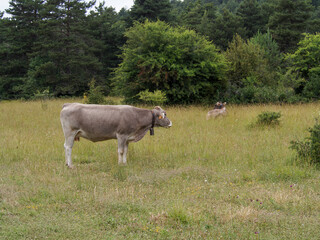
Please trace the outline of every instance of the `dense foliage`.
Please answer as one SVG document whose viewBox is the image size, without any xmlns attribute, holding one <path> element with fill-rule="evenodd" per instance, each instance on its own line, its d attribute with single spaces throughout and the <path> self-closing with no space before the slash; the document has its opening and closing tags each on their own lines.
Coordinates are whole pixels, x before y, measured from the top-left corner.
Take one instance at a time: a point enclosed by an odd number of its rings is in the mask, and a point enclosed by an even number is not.
<svg viewBox="0 0 320 240">
<path fill-rule="evenodd" d="M 160 91 L 162 90 L 157 90 L 153 92 L 149 92 L 148 88 L 147 90 L 143 91 L 138 94 L 139 98 L 142 102 L 142 103 L 152 105 L 163 105 L 167 100 L 166 94 L 162 92 Z"/>
<path fill-rule="evenodd" d="M 84 103 L 89 104 L 105 104 L 106 102 L 105 98 L 103 94 L 102 87 L 100 86 L 95 86 L 96 82 L 93 78 L 89 84 L 89 90 L 88 92 L 84 94 Z"/>
<path fill-rule="evenodd" d="M 114 9 L 103 4 L 94 7 L 94 1 L 74 0 L 11 0 L 9 8 L 5 13 L 0 11 L 0 99 L 31 98 L 34 94 L 48 90 L 53 96 L 82 96 L 89 88 L 89 83 L 93 77 L 103 94 L 123 94 L 128 101 L 138 100 L 138 92 L 160 90 L 166 94 L 169 103 L 213 102 L 217 99 L 238 102 L 270 102 L 284 101 L 291 102 L 318 99 L 320 95 L 319 53 L 320 11 L 319 1 L 295 0 L 160 0 L 135 1 L 131 9 L 121 9 L 118 13 Z"/>
<path fill-rule="evenodd" d="M 126 32 L 126 36 L 128 40 L 123 50 L 122 58 L 123 60 L 116 72 L 115 84 L 120 93 L 130 102 L 134 102 L 139 99 L 137 94 L 146 89 L 153 91 L 160 90 L 164 92 L 171 103 L 190 103 L 213 99 L 218 91 L 225 88 L 224 74 L 226 69 L 226 64 L 222 55 L 217 51 L 216 47 L 201 36 L 192 31 L 181 28 L 174 28 L 161 21 L 153 22 L 147 22 L 141 24 L 137 24 Z"/>
<path fill-rule="evenodd" d="M 265 111 L 261 113 L 257 116 L 257 124 L 260 125 L 269 125 L 267 126 L 278 125 L 280 122 L 281 112 L 277 112 Z"/>
<path fill-rule="evenodd" d="M 292 54 L 288 54 L 287 57 L 288 60 L 292 61 L 290 69 L 294 72 L 300 77 L 305 80 L 298 86 L 304 96 L 308 98 L 319 98 L 320 94 L 320 33 L 310 35 L 312 34 L 306 34 L 304 39 L 299 42 L 299 48 Z"/>
<path fill-rule="evenodd" d="M 316 122 L 313 127 L 308 129 L 310 136 L 301 141 L 300 140 L 294 141 L 291 142 L 291 148 L 297 151 L 298 157 L 300 161 L 319 165 L 320 163 L 320 126 L 319 119 L 316 119 Z"/>
</svg>

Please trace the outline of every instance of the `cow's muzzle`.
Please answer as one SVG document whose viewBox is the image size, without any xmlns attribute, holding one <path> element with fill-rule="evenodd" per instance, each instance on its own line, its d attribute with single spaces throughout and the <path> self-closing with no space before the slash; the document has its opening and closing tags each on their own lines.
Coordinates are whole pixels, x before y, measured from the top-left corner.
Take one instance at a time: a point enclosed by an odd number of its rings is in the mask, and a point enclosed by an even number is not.
<svg viewBox="0 0 320 240">
<path fill-rule="evenodd" d="M 166 128 L 170 128 L 172 125 L 172 123 L 171 120 L 168 126 L 166 126 Z"/>
</svg>

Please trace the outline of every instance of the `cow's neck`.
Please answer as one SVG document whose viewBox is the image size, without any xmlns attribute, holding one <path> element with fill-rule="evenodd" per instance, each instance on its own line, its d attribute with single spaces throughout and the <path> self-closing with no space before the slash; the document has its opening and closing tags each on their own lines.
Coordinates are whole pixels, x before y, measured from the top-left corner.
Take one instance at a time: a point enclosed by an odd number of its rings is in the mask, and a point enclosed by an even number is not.
<svg viewBox="0 0 320 240">
<path fill-rule="evenodd" d="M 150 130 L 150 135 L 154 135 L 154 129 L 155 119 L 155 115 L 153 111 L 151 109 L 152 117 L 152 122 Z"/>
</svg>

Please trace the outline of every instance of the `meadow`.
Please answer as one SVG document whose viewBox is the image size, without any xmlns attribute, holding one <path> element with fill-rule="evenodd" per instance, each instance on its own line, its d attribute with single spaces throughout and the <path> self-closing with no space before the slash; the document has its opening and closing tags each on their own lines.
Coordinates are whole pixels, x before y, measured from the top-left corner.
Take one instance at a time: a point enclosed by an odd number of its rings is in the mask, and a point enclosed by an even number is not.
<svg viewBox="0 0 320 240">
<path fill-rule="evenodd" d="M 0 102 L 0 239 L 12 240 L 25 239 L 211 239 L 320 239 L 320 171 L 315 167 L 295 161 L 296 153 L 289 148 L 291 140 L 304 139 L 308 134 L 307 129 L 313 126 L 320 109 L 320 103 L 293 105 L 281 105 L 227 106 L 228 116 L 206 121 L 206 113 L 211 108 L 202 106 L 176 107 L 163 107 L 174 125 L 169 129 L 155 128 L 155 136 L 146 135 L 140 142 L 129 144 L 128 166 L 118 166 L 117 153 L 117 142 L 113 140 L 95 143 L 82 139 L 73 146 L 73 157 L 74 169 L 68 169 L 65 165 L 63 144 L 64 139 L 59 117 L 63 103 L 81 99 L 24 102 L 20 101 Z M 281 125 L 273 127 L 251 127 L 258 114 L 265 110 L 282 112 Z"/>
</svg>

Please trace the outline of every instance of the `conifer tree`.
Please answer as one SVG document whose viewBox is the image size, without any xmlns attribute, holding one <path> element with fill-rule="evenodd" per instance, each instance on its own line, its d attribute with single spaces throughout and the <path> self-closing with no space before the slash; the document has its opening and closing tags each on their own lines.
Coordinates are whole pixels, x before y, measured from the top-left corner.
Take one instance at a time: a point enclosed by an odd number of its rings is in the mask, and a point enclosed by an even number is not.
<svg viewBox="0 0 320 240">
<path fill-rule="evenodd" d="M 258 0 L 243 0 L 238 8 L 236 14 L 242 18 L 244 26 L 246 30 L 246 34 L 248 38 L 249 38 L 255 35 L 260 29 L 261 32 L 264 28 L 263 20 L 261 12 L 261 9 L 257 1 Z"/>
<path fill-rule="evenodd" d="M 25 90 L 23 89 L 26 82 L 26 74 L 28 70 L 30 59 L 29 55 L 31 54 L 34 43 L 38 38 L 38 32 L 39 24 L 41 19 L 40 14 L 43 8 L 43 0 L 11 0 L 9 3 L 10 7 L 6 12 L 11 15 L 11 19 L 3 19 L 2 22 L 4 29 L 2 42 L 0 44 L 2 45 L 0 55 L 0 59 L 4 61 L 6 64 L 1 65 L 0 90 L 2 96 L 1 98 L 13 98 L 24 97 Z"/>
<path fill-rule="evenodd" d="M 306 31 L 311 14 L 311 6 L 304 0 L 279 0 L 277 4 L 274 7 L 274 14 L 270 17 L 268 25 L 273 36 L 279 45 L 281 51 L 285 52 L 293 50 L 297 47 L 297 44 L 302 37 L 302 33 Z"/>
<path fill-rule="evenodd" d="M 245 34 L 245 28 L 244 30 L 242 19 L 238 16 L 232 13 L 228 10 L 228 9 L 224 8 L 222 14 L 218 16 L 216 20 L 211 29 L 213 42 L 223 49 L 225 50 L 227 47 L 229 42 L 231 42 L 235 34 L 238 34 L 243 37 Z"/>
<path fill-rule="evenodd" d="M 93 2 L 86 3 L 82 0 L 61 0 L 59 1 L 48 1 L 43 12 L 43 17 L 45 20 L 41 22 L 40 28 L 40 38 L 35 44 L 33 51 L 28 73 L 28 82 L 31 89 L 36 87 L 44 88 L 49 87 L 51 92 L 58 96 L 61 95 L 80 95 L 88 88 L 88 84 L 93 77 L 98 81 L 100 77 L 101 65 L 98 61 L 98 59 L 94 54 L 96 41 L 89 35 L 87 23 L 86 10 L 92 6 Z"/>
<path fill-rule="evenodd" d="M 136 21 L 143 22 L 147 19 L 154 21 L 159 20 L 169 22 L 171 18 L 170 14 L 171 10 L 171 5 L 169 0 L 135 0 L 130 12 L 131 18 L 132 21 Z"/>
<path fill-rule="evenodd" d="M 212 29 L 216 16 L 216 8 L 212 3 L 202 4 L 200 0 L 198 0 L 195 2 L 190 4 L 187 9 L 182 19 L 183 25 L 198 32 L 199 33 L 209 36 L 210 39 L 212 34 L 211 35 L 210 29 Z"/>
<path fill-rule="evenodd" d="M 121 53 L 121 48 L 125 42 L 124 34 L 126 25 L 124 20 L 122 20 L 126 18 L 126 10 L 122 9 L 118 15 L 115 11 L 113 7 L 104 7 L 102 3 L 96 10 L 89 15 L 87 21 L 90 34 L 95 40 L 95 49 L 94 53 L 103 67 L 102 73 L 105 80 L 102 82 L 97 82 L 98 85 L 104 85 L 105 89 L 105 94 L 109 92 L 111 88 L 110 76 L 114 68 L 117 67 L 120 62 L 119 56 Z"/>
<path fill-rule="evenodd" d="M 189 5 L 183 17 L 183 21 L 184 25 L 188 27 L 188 28 L 197 29 L 200 24 L 201 24 L 201 20 L 203 16 L 204 12 L 204 8 L 200 0 L 197 0 L 196 2 L 189 4 Z"/>
</svg>

